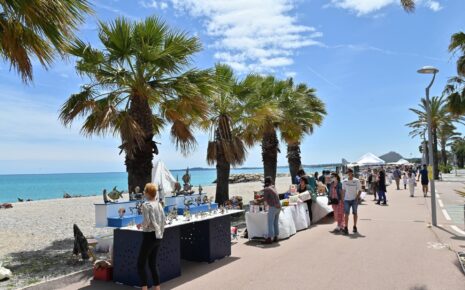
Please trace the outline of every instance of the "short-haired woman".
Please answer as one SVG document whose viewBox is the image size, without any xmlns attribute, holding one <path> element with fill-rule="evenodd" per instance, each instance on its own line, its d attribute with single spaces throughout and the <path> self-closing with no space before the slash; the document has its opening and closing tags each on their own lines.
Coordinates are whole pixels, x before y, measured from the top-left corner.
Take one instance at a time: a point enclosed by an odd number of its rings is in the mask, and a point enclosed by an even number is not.
<svg viewBox="0 0 465 290">
<path fill-rule="evenodd" d="M 165 223 L 165 217 L 163 209 L 157 197 L 157 189 L 156 185 L 152 183 L 147 183 L 144 189 L 144 194 L 146 198 L 146 202 L 144 202 L 141 208 L 142 210 L 143 220 L 142 224 L 137 225 L 138 229 L 142 228 L 143 232 L 143 240 L 140 249 L 137 266 L 138 268 L 138 273 L 143 290 L 147 290 L 148 288 L 146 265 L 148 260 L 149 269 L 152 275 L 154 289 L 159 290 L 160 288 L 160 279 L 157 264 L 157 256 L 163 236 Z"/>
</svg>

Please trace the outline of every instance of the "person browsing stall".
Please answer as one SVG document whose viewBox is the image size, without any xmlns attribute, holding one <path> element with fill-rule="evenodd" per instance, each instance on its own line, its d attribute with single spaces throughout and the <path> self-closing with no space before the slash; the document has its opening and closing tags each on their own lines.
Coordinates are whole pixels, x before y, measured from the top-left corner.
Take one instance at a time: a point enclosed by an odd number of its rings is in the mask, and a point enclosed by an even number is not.
<svg viewBox="0 0 465 290">
<path fill-rule="evenodd" d="M 358 214 L 357 210 L 361 193 L 361 184 L 359 180 L 354 177 L 353 170 L 349 168 L 347 171 L 348 177 L 347 179 L 343 181 L 342 186 L 344 197 L 344 206 L 345 222 L 345 226 L 343 232 L 346 236 L 349 234 L 348 230 L 348 226 L 350 211 L 352 209 L 353 218 L 354 218 L 353 232 L 357 234 L 357 224 Z"/>
<path fill-rule="evenodd" d="M 309 177 L 305 176 L 301 178 L 300 183 L 297 188 L 297 191 L 300 193 L 307 191 L 312 195 L 315 189 L 310 186 L 309 183 L 308 178 Z M 311 223 L 312 221 L 312 199 L 310 198 L 309 200 L 305 201 L 307 204 L 308 208 L 308 212 L 310 220 Z"/>
<path fill-rule="evenodd" d="M 141 208 L 143 217 L 143 222 L 137 225 L 137 229 L 142 229 L 143 233 L 143 238 L 139 253 L 137 265 L 138 274 L 141 282 L 141 286 L 143 290 L 147 290 L 148 288 L 146 266 L 148 261 L 149 267 L 152 277 L 154 288 L 152 289 L 160 290 L 160 278 L 157 263 L 157 257 L 163 236 L 165 223 L 165 217 L 163 209 L 157 197 L 157 189 L 156 185 L 152 183 L 148 183 L 145 187 L 144 192 L 146 199 Z"/>
<path fill-rule="evenodd" d="M 281 205 L 278 194 L 273 184 L 272 179 L 269 175 L 265 179 L 264 183 L 265 189 L 264 187 L 263 193 L 264 193 L 262 198 L 257 199 L 258 202 L 264 201 L 268 206 L 268 233 L 267 237 L 263 243 L 264 244 L 270 244 L 278 241 L 279 231 L 279 216 L 281 209 Z"/>
</svg>

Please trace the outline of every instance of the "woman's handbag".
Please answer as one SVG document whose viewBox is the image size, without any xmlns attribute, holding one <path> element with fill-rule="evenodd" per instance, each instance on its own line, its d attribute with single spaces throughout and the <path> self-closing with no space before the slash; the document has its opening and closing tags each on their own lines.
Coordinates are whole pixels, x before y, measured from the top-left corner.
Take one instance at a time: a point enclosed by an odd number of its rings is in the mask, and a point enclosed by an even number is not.
<svg viewBox="0 0 465 290">
<path fill-rule="evenodd" d="M 330 200 L 330 204 L 333 205 L 338 205 L 339 204 L 339 200 L 336 198 L 331 198 Z"/>
</svg>

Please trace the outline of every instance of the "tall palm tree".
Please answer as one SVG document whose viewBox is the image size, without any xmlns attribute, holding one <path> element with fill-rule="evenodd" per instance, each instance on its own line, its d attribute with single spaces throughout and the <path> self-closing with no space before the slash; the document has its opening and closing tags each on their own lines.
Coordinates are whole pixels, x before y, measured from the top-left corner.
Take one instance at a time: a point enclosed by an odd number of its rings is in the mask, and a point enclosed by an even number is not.
<svg viewBox="0 0 465 290">
<path fill-rule="evenodd" d="M 290 88 L 289 93 L 281 95 L 279 102 L 280 106 L 283 110 L 282 118 L 279 123 L 279 127 L 281 134 L 281 138 L 287 143 L 287 155 L 291 177 L 291 180 L 294 184 L 297 171 L 302 167 L 300 145 L 305 135 L 313 133 L 315 126 L 320 126 L 326 114 L 325 105 L 316 95 L 315 89 L 309 87 L 303 83 L 294 86 L 293 79 L 288 79 L 287 81 Z"/>
<path fill-rule="evenodd" d="M 452 151 L 455 155 L 457 159 L 457 166 L 460 168 L 464 168 L 465 164 L 465 137 L 461 137 L 463 138 L 458 138 L 452 143 L 451 147 Z"/>
<path fill-rule="evenodd" d="M 252 146 L 257 143 L 261 143 L 262 153 L 262 158 L 264 169 L 264 176 L 270 176 L 274 182 L 277 172 L 277 156 L 280 151 L 279 146 L 279 141 L 277 133 L 283 110 L 279 105 L 280 96 L 288 92 L 289 87 L 286 81 L 281 81 L 272 76 L 268 76 L 250 75 L 244 81 L 248 87 L 254 87 L 253 91 L 244 101 L 244 113 L 245 117 L 243 122 L 245 130 L 243 136 L 244 140 L 248 146 Z"/>
<path fill-rule="evenodd" d="M 431 122 L 431 127 L 433 135 L 433 151 L 435 172 L 434 173 L 435 179 L 439 179 L 438 156 L 438 131 L 440 126 L 447 123 L 451 123 L 451 118 L 444 101 L 442 97 L 433 97 L 430 102 Z M 413 112 L 417 115 L 417 120 L 406 124 L 413 129 L 411 135 L 415 136 L 415 132 L 425 132 L 427 125 L 427 109 L 426 100 L 422 98 L 420 105 L 420 109 L 409 108 L 409 110 Z"/>
<path fill-rule="evenodd" d="M 32 57 L 36 57 L 44 68 L 49 67 L 57 53 L 62 55 L 69 44 L 75 37 L 74 31 L 85 19 L 86 14 L 92 12 L 87 0 L 30 0 L 26 1 L 10 0 L 0 0 L 0 53 L 11 65 L 19 74 L 24 82 L 30 82 L 33 78 L 33 70 L 31 60 Z"/>
<path fill-rule="evenodd" d="M 443 165 L 446 166 L 448 162 L 447 149 L 447 147 L 451 145 L 451 141 L 455 140 L 459 135 L 460 137 L 460 133 L 456 132 L 456 127 L 450 122 L 442 122 L 439 127 L 438 130 L 438 137 L 440 146 L 441 156 L 441 160 Z"/>
<path fill-rule="evenodd" d="M 159 153 L 153 138 L 161 133 L 163 128 L 170 124 L 171 136 L 177 147 L 185 154 L 195 147 L 196 141 L 193 132 L 194 127 L 207 117 L 208 105 L 203 97 L 210 94 L 213 88 L 211 81 L 211 72 L 206 70 L 189 69 L 191 56 L 201 49 L 199 39 L 171 29 L 160 19 L 151 16 L 140 22 L 131 22 L 123 18 L 118 18 L 111 23 L 99 23 L 99 36 L 103 49 L 97 49 L 79 40 L 74 43 L 69 52 L 78 58 L 76 71 L 90 79 L 90 83 L 82 87 L 80 92 L 71 96 L 62 106 L 60 118 L 66 126 L 76 119 L 84 117 L 81 132 L 87 136 L 111 134 L 120 136 L 122 143 L 120 147 L 125 153 L 125 163 L 128 174 L 128 189 L 131 193 L 136 186 L 142 187 L 151 180 L 153 153 Z"/>
<path fill-rule="evenodd" d="M 216 164 L 217 177 L 215 201 L 219 204 L 222 204 L 229 199 L 229 179 L 231 166 L 241 165 L 245 161 L 246 153 L 245 145 L 240 136 L 241 130 L 239 125 L 242 117 L 243 106 L 239 96 L 248 93 L 234 75 L 233 70 L 227 65 L 216 64 L 213 79 L 215 83 L 216 91 L 208 99 L 210 110 L 208 121 L 204 124 L 209 128 L 211 136 L 208 144 L 207 155 L 207 161 L 210 166 Z"/>
</svg>

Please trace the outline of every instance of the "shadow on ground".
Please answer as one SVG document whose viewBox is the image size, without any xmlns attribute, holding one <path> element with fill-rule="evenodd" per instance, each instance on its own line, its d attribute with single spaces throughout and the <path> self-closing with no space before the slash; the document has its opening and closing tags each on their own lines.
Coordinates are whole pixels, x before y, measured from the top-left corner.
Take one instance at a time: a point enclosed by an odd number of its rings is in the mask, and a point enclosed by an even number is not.
<svg viewBox="0 0 465 290">
<path fill-rule="evenodd" d="M 81 261 L 72 255 L 74 239 L 65 239 L 55 241 L 47 247 L 40 250 L 32 251 L 25 251 L 12 253 L 6 256 L 4 261 L 4 266 L 12 271 L 13 278 L 4 282 L 0 282 L 0 288 L 13 288 L 22 287 L 39 282 L 46 278 L 56 277 L 92 267 L 91 261 Z"/>
</svg>

